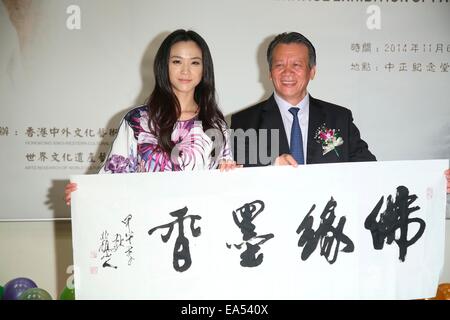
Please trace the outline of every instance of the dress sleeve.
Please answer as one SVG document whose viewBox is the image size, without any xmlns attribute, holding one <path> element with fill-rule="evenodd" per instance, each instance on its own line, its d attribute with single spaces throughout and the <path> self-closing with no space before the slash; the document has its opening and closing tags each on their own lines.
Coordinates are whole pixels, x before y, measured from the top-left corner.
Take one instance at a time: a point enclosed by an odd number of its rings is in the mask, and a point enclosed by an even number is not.
<svg viewBox="0 0 450 320">
<path fill-rule="evenodd" d="M 137 141 L 134 136 L 133 130 L 127 121 L 123 119 L 120 125 L 117 135 L 114 140 L 108 155 L 103 165 L 99 170 L 99 174 L 124 173 L 136 172 L 137 162 L 136 156 L 137 154 Z"/>
<path fill-rule="evenodd" d="M 233 156 L 231 151 L 230 136 L 230 130 L 225 122 L 221 122 L 220 125 L 223 135 L 223 142 L 220 147 L 216 147 L 219 152 L 217 156 L 213 158 L 210 164 L 209 169 L 214 169 L 218 167 L 221 161 L 233 161 Z"/>
</svg>

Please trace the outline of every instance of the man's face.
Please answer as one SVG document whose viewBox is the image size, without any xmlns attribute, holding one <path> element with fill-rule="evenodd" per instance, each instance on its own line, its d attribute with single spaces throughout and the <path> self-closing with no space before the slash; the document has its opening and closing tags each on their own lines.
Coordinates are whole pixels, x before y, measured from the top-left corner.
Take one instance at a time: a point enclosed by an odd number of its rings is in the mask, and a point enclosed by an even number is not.
<svg viewBox="0 0 450 320">
<path fill-rule="evenodd" d="M 278 44 L 274 49 L 272 59 L 272 66 L 270 72 L 270 79 L 272 80 L 276 93 L 282 98 L 291 104 L 296 105 L 305 97 L 309 81 L 313 79 L 315 74 L 315 66 L 309 69 L 309 64 L 308 49 L 304 44 L 292 43 L 290 44 Z"/>
</svg>

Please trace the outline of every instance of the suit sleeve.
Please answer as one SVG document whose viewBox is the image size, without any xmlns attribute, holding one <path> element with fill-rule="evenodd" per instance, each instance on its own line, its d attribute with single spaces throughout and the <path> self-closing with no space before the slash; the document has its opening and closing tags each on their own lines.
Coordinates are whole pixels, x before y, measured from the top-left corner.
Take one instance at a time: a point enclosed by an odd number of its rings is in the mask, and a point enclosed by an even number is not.
<svg viewBox="0 0 450 320">
<path fill-rule="evenodd" d="M 236 163 L 245 167 L 256 166 L 257 164 L 257 159 L 253 159 L 253 162 L 250 161 L 250 157 L 249 152 L 250 149 L 249 140 L 246 136 L 246 130 L 248 129 L 248 125 L 243 120 L 242 113 L 237 115 L 232 115 L 230 128 L 231 130 L 232 152 L 233 159 Z M 251 165 L 250 162 L 256 164 Z M 254 155 L 256 157 L 256 151 Z"/>
<path fill-rule="evenodd" d="M 349 137 L 350 141 L 349 146 L 349 161 L 353 162 L 364 161 L 376 161 L 376 157 L 369 151 L 368 145 L 365 141 L 361 139 L 359 130 L 356 126 L 353 121 L 352 113 L 350 111 L 349 122 Z"/>
</svg>

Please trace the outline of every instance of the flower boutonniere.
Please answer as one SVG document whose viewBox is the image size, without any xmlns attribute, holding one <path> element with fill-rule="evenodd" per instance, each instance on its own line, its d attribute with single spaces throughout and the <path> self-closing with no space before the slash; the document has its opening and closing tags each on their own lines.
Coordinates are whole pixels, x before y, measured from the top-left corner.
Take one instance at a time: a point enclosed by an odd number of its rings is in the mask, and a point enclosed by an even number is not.
<svg viewBox="0 0 450 320">
<path fill-rule="evenodd" d="M 323 155 L 333 150 L 339 158 L 339 154 L 336 148 L 344 143 L 344 141 L 340 135 L 339 130 L 326 128 L 324 123 L 323 125 L 318 128 L 316 132 L 315 138 L 317 142 L 321 144 L 323 149 Z"/>
</svg>

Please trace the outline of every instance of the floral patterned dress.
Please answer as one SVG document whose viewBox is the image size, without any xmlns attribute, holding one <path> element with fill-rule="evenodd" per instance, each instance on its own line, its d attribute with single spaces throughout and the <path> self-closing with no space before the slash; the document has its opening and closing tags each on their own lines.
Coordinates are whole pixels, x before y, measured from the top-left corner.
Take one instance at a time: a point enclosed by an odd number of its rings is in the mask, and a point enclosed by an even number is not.
<svg viewBox="0 0 450 320">
<path fill-rule="evenodd" d="M 221 160 L 233 160 L 229 140 L 229 132 L 225 123 L 220 124 L 225 139 L 214 151 L 213 141 L 203 130 L 201 122 L 195 117 L 191 119 L 176 122 L 171 138 L 175 145 L 176 151 L 172 157 L 158 148 L 157 137 L 150 132 L 148 124 L 149 117 L 146 106 L 140 106 L 128 112 L 123 119 L 109 154 L 99 173 L 123 173 L 192 170 L 217 168 Z M 219 142 L 222 138 L 217 129 L 214 136 Z"/>
</svg>

